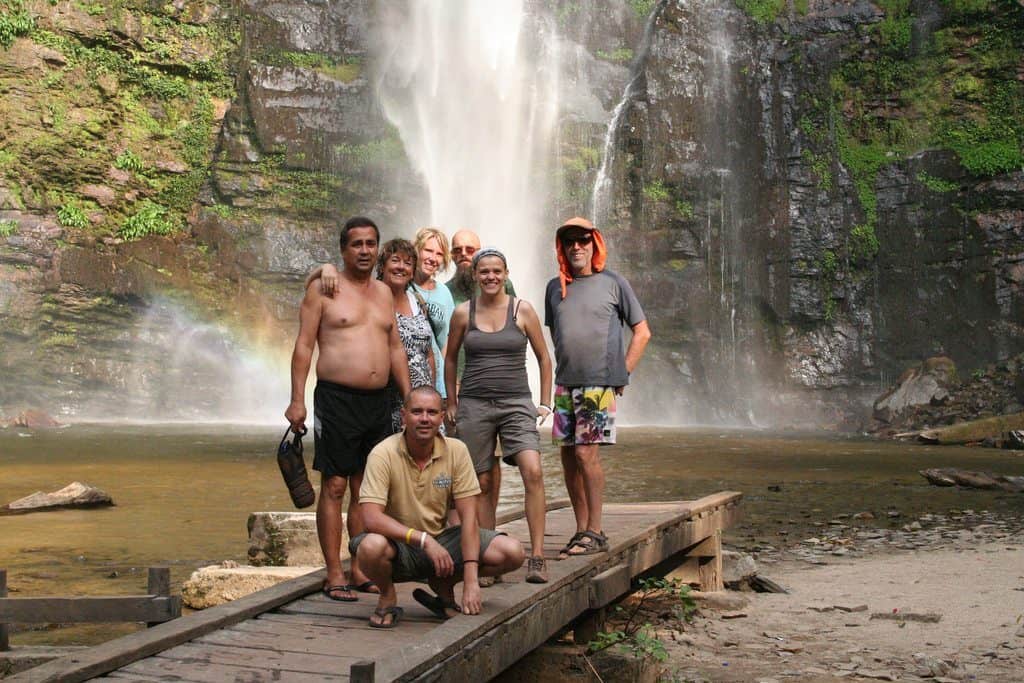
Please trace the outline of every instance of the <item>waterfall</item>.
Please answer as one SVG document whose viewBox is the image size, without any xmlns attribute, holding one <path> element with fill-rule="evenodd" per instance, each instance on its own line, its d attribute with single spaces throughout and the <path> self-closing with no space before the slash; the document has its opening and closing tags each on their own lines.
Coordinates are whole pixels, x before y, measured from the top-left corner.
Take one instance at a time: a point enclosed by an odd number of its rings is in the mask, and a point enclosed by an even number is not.
<svg viewBox="0 0 1024 683">
<path fill-rule="evenodd" d="M 539 305 L 544 284 L 553 272 L 550 255 L 552 216 L 546 215 L 548 174 L 558 108 L 558 40 L 553 26 L 525 12 L 522 0 L 444 0 L 413 0 L 379 4 L 377 54 L 377 94 L 386 117 L 397 129 L 412 165 L 421 175 L 429 197 L 429 215 L 417 216 L 418 225 L 395 226 L 406 236 L 421 225 L 436 225 L 450 234 L 464 227 L 478 232 L 484 245 L 493 245 L 506 252 L 516 289 Z"/>
<path fill-rule="evenodd" d="M 614 161 L 617 133 L 621 126 L 621 122 L 639 88 L 643 73 L 643 65 L 651 46 L 651 36 L 662 5 L 660 2 L 647 18 L 643 35 L 639 48 L 631 66 L 629 79 L 622 96 L 614 109 L 605 134 L 602 149 L 601 163 L 596 175 L 591 197 L 590 215 L 595 224 L 601 226 L 605 224 L 606 214 L 606 199 L 613 188 L 610 170 Z"/>
</svg>

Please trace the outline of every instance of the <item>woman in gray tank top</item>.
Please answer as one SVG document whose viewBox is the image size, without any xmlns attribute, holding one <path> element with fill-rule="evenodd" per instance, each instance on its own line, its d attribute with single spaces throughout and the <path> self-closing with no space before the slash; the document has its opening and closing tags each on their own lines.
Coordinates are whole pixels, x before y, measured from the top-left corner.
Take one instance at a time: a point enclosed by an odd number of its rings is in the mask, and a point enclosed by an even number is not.
<svg viewBox="0 0 1024 683">
<path fill-rule="evenodd" d="M 496 443 L 500 439 L 504 461 L 519 468 L 525 488 L 525 507 L 532 547 L 526 580 L 533 583 L 547 582 L 547 573 L 543 553 L 545 498 L 537 427 L 551 412 L 552 366 L 537 313 L 529 303 L 506 294 L 507 263 L 504 254 L 494 249 L 482 249 L 473 258 L 473 270 L 481 294 L 457 306 L 451 319 L 444 367 L 448 399 L 448 417 L 457 430 L 456 436 L 465 442 L 473 459 L 481 490 L 476 502 L 480 528 L 494 528 L 500 480 L 500 461 L 495 458 Z M 528 343 L 537 358 L 540 369 L 541 403 L 534 405 L 527 377 L 525 356 Z M 461 383 L 457 385 L 458 354 L 464 346 L 466 361 Z"/>
</svg>

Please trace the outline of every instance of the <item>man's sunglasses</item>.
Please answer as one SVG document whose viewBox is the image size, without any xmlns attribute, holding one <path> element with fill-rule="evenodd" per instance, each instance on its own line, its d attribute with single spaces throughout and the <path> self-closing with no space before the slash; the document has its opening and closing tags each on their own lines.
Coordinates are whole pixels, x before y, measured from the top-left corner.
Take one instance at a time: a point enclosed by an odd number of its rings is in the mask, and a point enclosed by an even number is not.
<svg viewBox="0 0 1024 683">
<path fill-rule="evenodd" d="M 467 255 L 473 255 L 478 249 L 472 246 L 467 246 L 463 247 L 452 247 L 450 252 L 454 255 L 459 255 L 463 253 Z"/>
<path fill-rule="evenodd" d="M 593 239 L 592 235 L 587 234 L 575 237 L 565 236 L 560 238 L 562 246 L 565 248 L 570 248 L 575 245 L 578 245 L 584 247 L 592 243 Z"/>
</svg>

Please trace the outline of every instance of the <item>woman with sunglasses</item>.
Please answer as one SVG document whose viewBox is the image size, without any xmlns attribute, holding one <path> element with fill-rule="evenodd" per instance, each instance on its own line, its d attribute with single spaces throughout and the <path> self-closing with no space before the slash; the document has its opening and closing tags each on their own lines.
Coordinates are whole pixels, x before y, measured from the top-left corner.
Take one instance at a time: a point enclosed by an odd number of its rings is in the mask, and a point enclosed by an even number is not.
<svg viewBox="0 0 1024 683">
<path fill-rule="evenodd" d="M 481 488 L 477 501 L 478 518 L 482 528 L 494 528 L 497 495 L 491 495 L 500 480 L 500 463 L 495 456 L 497 442 L 500 438 L 504 462 L 519 467 L 525 489 L 525 507 L 532 547 L 526 580 L 534 584 L 548 581 L 543 551 L 545 512 L 545 498 L 537 427 L 551 412 L 552 366 L 537 313 L 528 302 L 510 295 L 504 290 L 508 274 L 506 257 L 497 249 L 478 250 L 471 261 L 480 294 L 456 307 L 450 326 L 445 367 L 445 381 L 448 388 L 448 417 L 470 450 Z M 541 403 L 534 405 L 527 377 L 525 358 L 527 343 L 532 348 L 540 367 Z M 464 346 L 466 362 L 460 385 L 456 392 L 456 371 L 459 352 Z"/>
</svg>

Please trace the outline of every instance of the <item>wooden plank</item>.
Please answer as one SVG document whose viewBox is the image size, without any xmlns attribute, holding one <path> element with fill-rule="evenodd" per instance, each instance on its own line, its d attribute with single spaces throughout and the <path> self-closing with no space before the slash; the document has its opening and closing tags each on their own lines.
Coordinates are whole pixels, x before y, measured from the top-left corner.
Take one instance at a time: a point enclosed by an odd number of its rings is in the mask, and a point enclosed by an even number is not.
<svg viewBox="0 0 1024 683">
<path fill-rule="evenodd" d="M 700 589 L 705 592 L 724 591 L 722 567 L 721 529 L 718 529 L 707 539 L 698 545 L 703 553 L 699 561 L 699 572 Z"/>
<path fill-rule="evenodd" d="M 338 652 L 387 652 L 387 658 L 376 663 L 377 680 L 434 675 L 439 678 L 477 680 L 495 675 L 589 608 L 592 576 L 623 563 L 633 576 L 673 553 L 702 540 L 737 517 L 740 494 L 723 492 L 693 502 L 606 506 L 605 513 L 613 539 L 610 553 L 551 563 L 552 582 L 541 586 L 522 583 L 502 584 L 484 592 L 486 613 L 442 622 L 402 622 L 402 648 L 392 648 L 396 632 L 367 629 L 366 620 L 374 601 L 368 600 L 352 612 L 325 614 L 266 614 L 257 621 L 295 626 L 306 620 L 326 632 L 315 639 L 335 642 Z M 13 680 L 81 680 L 181 643 L 279 607 L 318 590 L 324 575 L 322 571 L 278 585 L 260 593 L 108 643 L 78 655 L 78 661 L 53 662 L 35 670 L 32 677 L 17 677 Z M 548 527 L 555 552 L 575 528 L 571 514 L 557 512 L 550 516 Z M 290 630 L 285 655 L 306 656 L 290 649 L 302 647 L 301 637 Z M 305 600 L 296 610 L 330 610 L 325 601 Z M 242 671 L 221 670 L 217 680 L 256 677 Z M 409 617 L 418 606 L 400 597 Z M 234 648 L 252 653 L 268 653 L 272 649 Z M 235 665 L 208 662 L 204 666 L 230 667 Z M 334 670 L 347 678 L 348 670 Z M 238 664 L 242 670 L 252 659 Z M 151 669 L 166 676 L 165 669 Z M 348 624 L 361 624 L 360 628 L 349 628 Z M 191 678 L 184 667 L 181 676 Z"/>
<path fill-rule="evenodd" d="M 602 608 L 630 590 L 632 577 L 627 565 L 617 565 L 591 578 L 589 605 L 590 609 L 597 609 Z"/>
<path fill-rule="evenodd" d="M 374 683 L 375 677 L 375 662 L 371 660 L 362 660 L 353 664 L 350 669 L 350 680 L 354 683 Z"/>
<path fill-rule="evenodd" d="M 7 680 L 40 682 L 59 681 L 83 681 L 213 631 L 242 621 L 319 590 L 325 577 L 325 572 L 321 570 L 285 582 L 231 602 L 215 607 L 104 643 L 88 650 L 54 660 L 16 675 Z"/>
<path fill-rule="evenodd" d="M 10 623 L 141 622 L 165 622 L 180 616 L 180 598 L 176 596 L 166 597 L 142 596 L 105 596 L 64 598 L 50 597 L 28 598 L 0 598 L 0 621 Z"/>
<path fill-rule="evenodd" d="M 289 652 L 233 646 L 216 645 L 190 642 L 170 649 L 160 653 L 159 658 L 163 658 L 188 662 L 199 661 L 215 664 L 235 666 L 252 666 L 257 663 L 260 668 L 283 672 L 289 671 L 306 673 L 343 672 L 357 660 L 365 658 L 365 654 L 353 656 Z"/>
<path fill-rule="evenodd" d="M 190 681 L 198 683 L 223 683 L 227 681 L 243 681 L 247 683 L 310 683 L 348 680 L 347 670 L 336 673 L 319 673 L 284 671 L 265 668 L 255 665 L 245 666 L 220 664 L 202 661 L 189 661 L 166 658 L 159 656 L 133 663 L 117 671 L 117 677 Z"/>
<path fill-rule="evenodd" d="M 450 634 L 447 642 L 441 641 L 442 628 L 427 639 L 403 649 L 400 658 L 391 657 L 383 664 L 384 680 L 447 679 L 491 677 L 495 675 L 559 630 L 589 607 L 589 573 L 595 572 L 594 563 L 598 563 L 598 571 L 621 562 L 627 563 L 633 576 L 653 566 L 666 557 L 698 542 L 735 518 L 735 508 L 743 495 L 727 491 L 685 504 L 663 504 L 658 506 L 668 517 L 645 525 L 623 540 L 612 539 L 612 546 L 607 554 L 576 558 L 557 564 L 577 567 L 572 575 L 556 582 L 555 578 L 534 596 L 534 601 L 522 614 L 533 613 L 539 599 L 544 606 L 544 618 L 522 625 L 519 633 L 504 638 L 520 642 L 515 646 L 495 645 L 495 633 L 506 633 L 514 618 L 489 620 L 482 631 L 494 630 L 484 637 L 480 627 L 475 629 L 463 618 L 450 620 L 444 626 L 454 628 L 457 621 L 463 621 L 462 632 Z M 605 520 L 610 519 L 624 507 L 612 505 L 605 508 Z M 685 519 L 693 513 L 698 519 Z M 514 647 L 510 655 L 505 647 Z M 567 581 L 578 590 L 568 588 Z"/>
<path fill-rule="evenodd" d="M 160 566 L 148 568 L 148 573 L 147 590 L 149 594 L 164 597 L 170 596 L 170 567 Z M 177 618 L 181 616 L 181 601 L 179 597 L 172 608 L 172 614 L 171 618 Z M 147 622 L 147 627 L 152 627 L 158 625 L 162 620 Z"/>
<path fill-rule="evenodd" d="M 9 640 L 9 632 L 7 624 L 4 620 L 0 619 L 0 651 L 7 651 L 10 649 Z M 7 574 L 6 569 L 0 569 L 0 600 L 7 598 Z"/>
</svg>

